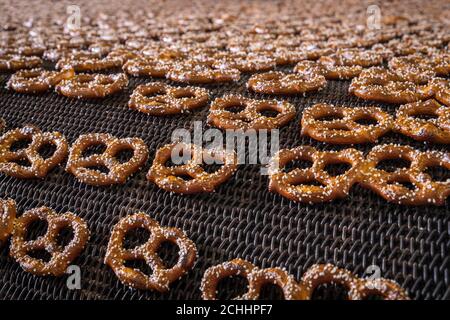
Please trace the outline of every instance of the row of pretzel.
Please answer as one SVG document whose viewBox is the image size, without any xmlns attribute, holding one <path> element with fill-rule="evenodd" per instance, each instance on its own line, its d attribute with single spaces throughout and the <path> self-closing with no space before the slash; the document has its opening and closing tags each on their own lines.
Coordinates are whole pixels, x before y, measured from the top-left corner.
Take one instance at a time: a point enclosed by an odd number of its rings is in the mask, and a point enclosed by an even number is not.
<svg viewBox="0 0 450 320">
<path fill-rule="evenodd" d="M 434 166 L 450 169 L 450 153 L 430 151 L 422 152 L 407 146 L 391 145 L 381 145 L 373 148 L 369 154 L 364 158 L 361 152 L 354 149 L 347 149 L 340 151 L 320 151 L 308 146 L 280 150 L 270 161 L 269 168 L 270 190 L 277 192 L 290 200 L 311 203 L 329 201 L 348 196 L 351 187 L 356 183 L 371 189 L 390 202 L 411 205 L 422 205 L 426 204 L 443 205 L 450 194 L 450 185 L 448 181 L 437 181 L 426 171 Z M 125 183 L 130 175 L 139 170 L 148 159 L 148 148 L 141 138 L 117 138 L 108 134 L 95 133 L 81 135 L 72 145 L 69 153 L 66 139 L 58 132 L 41 132 L 38 128 L 31 126 L 7 131 L 0 139 L 0 172 L 19 178 L 44 178 L 50 170 L 63 161 L 68 154 L 66 170 L 74 175 L 81 182 L 92 185 L 101 186 Z M 213 191 L 221 184 L 230 179 L 237 169 L 237 154 L 233 151 L 202 148 L 193 144 L 177 142 L 163 146 L 157 150 L 153 163 L 147 175 L 147 179 L 166 191 L 184 194 L 188 194 Z M 389 159 L 401 159 L 409 161 L 409 166 L 390 172 L 377 168 L 381 161 Z M 326 165 L 341 163 L 351 167 L 343 173 L 334 176 L 326 171 Z M 287 165 L 293 161 L 311 161 L 313 165 L 306 169 L 297 168 L 291 171 L 286 171 Z M 39 152 L 46 145 L 55 145 L 55 152 L 45 159 Z M 220 168 L 213 172 L 206 172 L 203 165 L 209 162 L 220 164 Z M 121 161 L 118 156 L 121 151 L 132 151 L 132 156 L 125 161 Z M 31 142 L 28 146 L 16 149 L 16 145 L 23 140 Z M 86 154 L 89 149 L 103 145 L 104 150 Z M 173 155 L 183 153 L 180 163 L 173 163 Z M 412 188 L 404 185 L 411 182 Z M 106 168 L 108 172 L 103 172 L 100 168 Z M 23 160 L 28 161 L 28 165 L 24 164 Z M 313 184 L 318 181 L 320 185 Z"/>
<path fill-rule="evenodd" d="M 193 268 L 197 257 L 196 245 L 182 230 L 171 227 L 164 227 L 144 213 L 140 212 L 123 218 L 113 227 L 104 261 L 113 271 L 123 284 L 136 289 L 166 292 L 170 290 L 170 284 L 181 278 Z M 89 239 L 89 231 L 86 221 L 70 212 L 59 214 L 47 207 L 41 207 L 29 210 L 17 218 L 15 201 L 11 199 L 5 200 L 0 199 L 0 245 L 5 244 L 11 236 L 10 255 L 26 271 L 38 276 L 62 276 L 84 249 Z M 324 284 L 339 284 L 349 291 L 346 298 L 350 300 L 363 300 L 373 296 L 387 300 L 409 300 L 407 293 L 394 281 L 382 278 L 368 279 L 356 277 L 347 270 L 338 268 L 330 264 L 322 265 L 314 265 L 307 270 L 299 283 L 282 268 L 261 269 L 243 259 L 236 259 L 211 267 L 205 271 L 200 288 L 204 300 L 216 300 L 219 281 L 234 276 L 244 276 L 248 281 L 247 292 L 237 299 L 254 300 L 259 299 L 263 285 L 272 284 L 282 289 L 284 300 L 312 300 L 316 288 Z M 161 244 L 168 242 L 178 247 L 178 260 L 173 266 L 168 267 L 158 254 Z M 130 248 L 124 245 L 126 236 L 138 228 L 146 229 L 151 234 L 145 243 Z M 32 222 L 45 221 L 48 227 L 45 234 L 33 239 L 27 237 L 32 228 Z M 152 270 L 152 274 L 148 275 L 141 270 L 125 265 L 132 261 L 144 261 Z M 73 231 L 73 238 L 66 244 L 62 246 L 58 240 L 61 230 L 69 228 Z M 30 253 L 45 249 L 50 255 L 50 259 L 46 261 Z"/>
</svg>

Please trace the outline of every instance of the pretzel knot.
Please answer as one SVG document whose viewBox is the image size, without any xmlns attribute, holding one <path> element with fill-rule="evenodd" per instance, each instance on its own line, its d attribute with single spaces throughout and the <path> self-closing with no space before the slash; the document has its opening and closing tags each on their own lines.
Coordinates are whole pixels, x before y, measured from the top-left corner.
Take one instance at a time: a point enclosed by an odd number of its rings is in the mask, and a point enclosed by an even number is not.
<svg viewBox="0 0 450 320">
<path fill-rule="evenodd" d="M 393 120 L 391 116 L 377 107 L 351 108 L 353 107 L 338 107 L 327 104 L 317 104 L 304 110 L 301 122 L 302 127 L 301 132 L 302 135 L 307 135 L 319 141 L 336 144 L 350 144 L 375 142 L 383 135 L 392 129 L 393 124 Z M 375 124 L 362 124 L 358 122 L 364 120 L 373 120 Z M 332 117 L 332 120 L 324 120 L 322 119 Z"/>
<path fill-rule="evenodd" d="M 408 56 L 392 58 L 389 62 L 389 68 L 408 77 L 408 75 L 412 79 L 419 79 L 416 81 L 424 82 L 428 81 L 435 76 L 446 76 L 450 74 L 450 54 L 436 54 L 429 56 L 418 54 L 408 55 Z"/>
<path fill-rule="evenodd" d="M 197 255 L 197 251 L 194 242 L 188 238 L 182 230 L 175 228 L 162 227 L 154 220 L 144 213 L 138 213 L 123 218 L 114 226 L 108 246 L 105 258 L 105 263 L 111 267 L 120 281 L 124 284 L 137 289 L 150 290 L 156 290 L 160 292 L 165 292 L 169 290 L 169 285 L 183 276 L 193 267 Z M 150 236 L 147 242 L 132 249 L 125 249 L 123 243 L 126 235 L 131 229 L 144 228 L 150 232 Z M 167 242 L 173 243 L 179 247 L 179 255 L 177 263 L 173 267 L 167 268 L 157 253 L 161 245 Z M 150 276 L 143 273 L 142 271 L 125 266 L 125 262 L 135 260 L 143 260 L 152 268 L 152 273 Z"/>
<path fill-rule="evenodd" d="M 48 275 L 59 276 L 63 275 L 70 264 L 80 253 L 83 249 L 89 238 L 89 231 L 86 222 L 72 213 L 58 214 L 51 209 L 46 207 L 40 207 L 25 212 L 23 215 L 16 219 L 11 242 L 10 254 L 21 266 L 26 271 L 36 275 Z M 45 235 L 41 236 L 34 240 L 27 240 L 26 237 L 31 223 L 40 220 L 45 220 L 48 225 Z M 73 232 L 73 238 L 66 246 L 62 247 L 58 242 L 58 236 L 64 228 L 70 228 Z M 51 255 L 51 259 L 47 262 L 29 255 L 34 250 L 45 250 Z"/>
<path fill-rule="evenodd" d="M 22 128 L 15 129 L 7 132 L 0 138 L 0 172 L 18 178 L 44 178 L 50 170 L 60 163 L 67 156 L 68 150 L 68 146 L 65 137 L 58 132 L 42 132 L 37 128 L 29 125 Z M 53 145 L 56 149 L 50 157 L 44 158 L 40 153 L 45 146 Z M 17 150 L 12 150 L 15 144 L 24 141 L 31 141 L 28 146 Z M 24 160 L 28 162 L 29 166 L 19 163 Z"/>
<path fill-rule="evenodd" d="M 122 66 L 122 60 L 118 58 L 113 57 L 97 58 L 87 57 L 89 58 L 77 58 L 70 57 L 66 58 L 63 58 L 58 61 L 56 65 L 56 69 L 73 68 L 76 72 L 93 71 L 99 71 L 117 68 Z"/>
<path fill-rule="evenodd" d="M 394 281 L 382 278 L 370 279 L 359 278 L 355 276 L 347 270 L 339 268 L 331 264 L 318 264 L 311 267 L 305 272 L 300 282 L 301 290 L 301 300 L 309 300 L 311 299 L 316 288 L 324 284 L 337 284 L 342 286 L 348 291 L 347 298 L 349 300 L 364 300 L 371 296 L 378 296 L 386 300 L 409 300 L 407 293 Z"/>
<path fill-rule="evenodd" d="M 123 66 L 123 70 L 128 74 L 136 77 L 143 76 L 148 76 L 160 78 L 164 78 L 169 71 L 171 67 L 173 62 L 171 61 L 151 59 L 149 58 L 137 57 L 139 58 L 129 59 Z"/>
<path fill-rule="evenodd" d="M 186 60 L 185 61 L 174 64 L 166 75 L 167 78 L 173 81 L 178 82 L 196 84 L 201 84 L 218 83 L 238 81 L 240 78 L 240 70 L 233 68 L 219 68 L 200 63 L 199 62 Z"/>
<path fill-rule="evenodd" d="M 0 199 L 0 248 L 4 244 L 10 235 L 13 230 L 15 218 L 16 218 L 16 204 L 14 200 L 10 199 L 6 200 Z"/>
<path fill-rule="evenodd" d="M 396 127 L 401 133 L 419 141 L 431 141 L 435 143 L 439 143 L 450 144 L 450 107 L 441 105 L 434 100 L 431 99 L 424 102 L 420 102 L 404 105 L 399 108 L 396 116 L 397 120 Z M 419 116 L 424 115 L 434 116 L 436 118 L 426 119 L 415 118 L 415 116 Z"/>
<path fill-rule="evenodd" d="M 269 190 L 278 193 L 291 200 L 302 202 L 313 203 L 329 201 L 347 196 L 352 185 L 358 181 L 361 175 L 361 167 L 363 160 L 362 153 L 354 149 L 347 149 L 340 151 L 321 152 L 312 147 L 304 146 L 291 149 L 282 149 L 270 160 L 269 167 Z M 330 164 L 338 164 L 340 163 L 347 164 L 352 167 L 340 175 L 334 176 L 325 170 L 326 166 Z M 304 169 L 296 168 L 291 171 L 287 172 L 284 168 L 287 164 L 294 161 L 305 161 L 312 162 L 311 167 Z M 320 184 L 315 186 L 313 182 Z"/>
<path fill-rule="evenodd" d="M 295 108 L 291 103 L 274 100 L 256 100 L 237 95 L 227 95 L 223 97 L 215 99 L 210 108 L 207 120 L 211 125 L 224 129 L 240 129 L 244 130 L 253 129 L 257 130 L 278 128 L 284 125 L 295 117 Z M 266 111 L 276 112 L 277 116 L 266 116 L 262 114 Z M 228 110 L 234 107 L 238 107 L 244 110 L 234 113 Z"/>
<path fill-rule="evenodd" d="M 286 74 L 282 72 L 268 72 L 251 76 L 247 83 L 247 87 L 255 92 L 269 94 L 297 94 L 322 89 L 326 84 L 326 79 L 321 75 L 311 73 L 299 74 Z"/>
<path fill-rule="evenodd" d="M 71 78 L 60 82 L 56 87 L 57 92 L 67 97 L 76 98 L 102 98 L 120 91 L 128 85 L 128 79 L 125 74 L 104 75 L 102 74 L 78 74 Z"/>
<path fill-rule="evenodd" d="M 128 138 L 120 139 L 108 134 L 94 133 L 79 136 L 72 146 L 70 152 L 66 170 L 76 176 L 78 180 L 84 183 L 97 186 L 116 184 L 123 184 L 131 174 L 135 172 L 145 163 L 148 158 L 148 150 L 146 145 L 142 139 L 138 138 Z M 106 146 L 106 149 L 101 154 L 93 154 L 85 156 L 85 152 L 88 148 L 96 146 Z M 132 156 L 127 162 L 121 162 L 117 157 L 121 151 L 134 151 Z M 107 174 L 96 169 L 99 167 L 103 167 L 107 169 Z"/>
<path fill-rule="evenodd" d="M 39 57 L 33 56 L 28 57 L 19 55 L 11 54 L 0 54 L 0 71 L 14 71 L 22 69 L 29 69 L 38 67 L 42 64 L 42 60 Z"/>
<path fill-rule="evenodd" d="M 7 86 L 17 92 L 22 93 L 33 93 L 44 92 L 50 89 L 63 80 L 70 79 L 75 75 L 74 70 L 69 68 L 70 69 L 64 69 L 60 71 L 48 71 L 41 69 L 21 70 L 12 75 L 8 82 Z"/>
<path fill-rule="evenodd" d="M 156 82 L 138 86 L 134 91 L 130 98 L 129 107 L 138 111 L 152 115 L 165 115 L 176 114 L 204 106 L 207 102 L 209 97 L 207 90 L 202 88 L 190 87 L 173 87 L 160 82 Z"/>
<path fill-rule="evenodd" d="M 236 69 L 242 72 L 250 72 L 265 71 L 269 70 L 274 69 L 276 65 L 276 60 L 266 55 L 251 53 L 245 54 L 241 53 L 239 54 L 226 54 L 224 57 L 221 53 L 215 56 L 216 62 L 213 63 L 212 66 L 220 69 Z"/>
<path fill-rule="evenodd" d="M 363 71 L 358 78 L 353 79 L 348 91 L 361 98 L 383 102 L 400 104 L 414 102 L 427 99 L 431 97 L 435 94 L 435 85 L 432 80 L 428 84 L 421 85 L 408 81 L 400 76 L 386 69 L 379 67 L 373 67 Z"/>
<path fill-rule="evenodd" d="M 260 269 L 249 262 L 241 259 L 235 259 L 230 261 L 208 268 L 203 276 L 201 284 L 202 298 L 205 300 L 217 300 L 217 288 L 220 281 L 225 278 L 233 276 L 241 276 L 246 278 L 248 282 L 248 289 L 246 293 L 235 299 L 244 300 L 257 300 L 264 285 L 271 284 L 278 286 L 282 289 L 285 300 L 298 300 L 300 296 L 299 287 L 294 278 L 285 271 L 279 268 L 272 268 Z"/>
<path fill-rule="evenodd" d="M 407 146 L 391 145 L 375 146 L 371 152 L 367 155 L 363 170 L 363 178 L 361 181 L 362 185 L 371 189 L 387 200 L 398 204 L 413 205 L 422 205 L 426 204 L 443 205 L 446 199 L 450 194 L 450 186 L 448 181 L 434 181 L 430 175 L 424 171 L 430 167 L 442 167 L 450 169 L 450 158 L 447 153 L 433 152 L 421 152 Z M 408 168 L 399 168 L 392 172 L 377 168 L 377 166 L 382 160 L 401 159 L 411 162 Z M 412 188 L 404 185 L 401 183 L 410 183 Z"/>
<path fill-rule="evenodd" d="M 318 62 L 314 61 L 301 61 L 294 67 L 294 72 L 302 74 L 315 74 L 323 76 L 328 80 L 340 80 L 350 79 L 355 77 L 359 75 L 363 69 L 361 66 L 342 66 L 336 65 L 334 60 L 329 61 L 325 59 L 327 57 L 322 57 Z"/>
<path fill-rule="evenodd" d="M 158 150 L 152 165 L 147 175 L 147 179 L 158 185 L 161 189 L 177 193 L 188 194 L 204 192 L 213 192 L 216 187 L 229 179 L 237 169 L 237 157 L 235 152 L 228 152 L 224 150 L 208 149 L 204 149 L 193 144 L 177 143 L 173 143 L 164 146 Z M 207 172 L 201 165 L 209 162 L 222 165 L 219 169 L 211 173 Z M 170 160 L 176 165 L 170 166 L 165 165 Z M 181 151 L 183 154 L 179 161 L 175 158 L 180 156 Z M 183 162 L 181 164 L 175 162 Z M 188 159 L 187 161 L 182 161 Z"/>
</svg>

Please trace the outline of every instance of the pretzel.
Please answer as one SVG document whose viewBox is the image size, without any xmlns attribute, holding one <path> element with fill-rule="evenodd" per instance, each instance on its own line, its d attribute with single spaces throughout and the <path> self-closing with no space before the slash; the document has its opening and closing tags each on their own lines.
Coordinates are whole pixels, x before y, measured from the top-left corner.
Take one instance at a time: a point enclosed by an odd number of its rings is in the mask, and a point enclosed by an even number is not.
<svg viewBox="0 0 450 320">
<path fill-rule="evenodd" d="M 73 60 L 86 59 L 97 59 L 102 57 L 97 53 L 91 52 L 92 51 L 78 50 L 56 49 L 48 49 L 50 50 L 46 50 L 43 54 L 43 59 L 46 60 L 53 62 L 56 62 L 62 59 L 69 59 L 69 58 Z"/>
<path fill-rule="evenodd" d="M 342 80 L 354 78 L 360 74 L 362 70 L 362 66 L 337 66 L 330 62 L 326 64 L 321 62 L 309 61 L 301 61 L 294 67 L 294 72 L 302 74 L 314 74 L 324 76 L 328 80 Z"/>
<path fill-rule="evenodd" d="M 122 283 L 133 288 L 145 290 L 155 290 L 161 292 L 167 292 L 171 283 L 177 280 L 187 273 L 193 266 L 197 256 L 197 251 L 194 242 L 188 238 L 182 230 L 175 228 L 162 227 L 154 220 L 144 213 L 139 213 L 122 218 L 114 227 L 109 242 L 105 259 L 105 263 L 112 268 L 116 275 Z M 125 249 L 123 243 L 127 232 L 136 228 L 144 228 L 150 232 L 150 238 L 143 244 L 131 249 Z M 178 246 L 179 250 L 179 255 L 177 263 L 171 268 L 166 267 L 164 263 L 158 254 L 158 250 L 164 242 L 169 242 Z M 152 268 L 152 275 L 148 276 L 139 270 L 125 266 L 125 261 L 142 260 Z"/>
<path fill-rule="evenodd" d="M 69 157 L 66 168 L 66 171 L 71 173 L 81 182 L 91 185 L 100 186 L 116 184 L 124 184 L 129 176 L 138 170 L 148 159 L 148 150 L 143 140 L 139 138 L 129 138 L 119 139 L 109 134 L 95 133 L 80 135 L 71 147 Z M 107 146 L 104 152 L 100 154 L 95 154 L 88 156 L 84 156 L 84 151 L 90 147 L 102 145 Z M 116 157 L 120 152 L 127 150 L 133 150 L 133 156 L 127 162 L 121 163 Z M 103 166 L 108 169 L 108 173 L 103 173 L 93 168 L 91 168 L 97 166 Z"/>
<path fill-rule="evenodd" d="M 101 98 L 111 95 L 125 88 L 128 84 L 128 79 L 125 74 L 104 75 L 102 74 L 78 74 L 70 79 L 61 81 L 55 88 L 57 92 L 67 97 L 74 98 L 84 98 L 88 99 Z"/>
<path fill-rule="evenodd" d="M 147 58 L 137 58 L 135 59 L 130 59 L 123 65 L 123 69 L 127 74 L 138 77 L 141 76 L 148 76 L 160 78 L 164 78 L 171 68 L 172 62 L 167 61 L 163 60 L 155 60 Z"/>
<path fill-rule="evenodd" d="M 105 58 L 112 59 L 119 59 L 121 64 L 123 65 L 128 61 L 130 60 L 139 58 L 139 56 L 135 51 L 124 48 L 117 48 L 108 53 L 107 57 Z"/>
<path fill-rule="evenodd" d="M 426 101 L 403 105 L 397 110 L 396 121 L 396 129 L 403 134 L 419 141 L 428 141 L 436 143 L 441 143 L 450 144 L 450 107 L 440 105 L 435 100 L 431 99 Z M 437 117 L 436 119 L 425 120 L 414 118 L 417 115 L 433 115 Z"/>
<path fill-rule="evenodd" d="M 85 221 L 72 213 L 58 214 L 50 208 L 44 207 L 27 210 L 23 215 L 16 219 L 11 241 L 10 254 L 21 266 L 24 270 L 35 275 L 47 276 L 52 275 L 57 277 L 65 274 L 67 268 L 71 263 L 81 252 L 84 248 L 89 238 L 89 231 Z M 45 220 L 48 224 L 46 234 L 34 240 L 26 241 L 26 236 L 31 223 L 38 220 Z M 63 229 L 69 227 L 73 230 L 73 238 L 67 246 L 62 247 L 58 243 L 58 236 Z M 32 257 L 28 254 L 34 250 L 46 250 L 51 256 L 50 261 L 46 262 L 40 259 Z"/>
<path fill-rule="evenodd" d="M 421 85 L 408 81 L 386 69 L 378 67 L 373 67 L 363 71 L 358 78 L 353 79 L 348 91 L 361 98 L 383 102 L 400 104 L 414 102 L 427 99 L 431 97 L 435 94 L 434 86 L 431 82 L 425 85 Z"/>
<path fill-rule="evenodd" d="M 448 80 L 439 79 L 435 78 L 435 85 L 434 89 L 435 93 L 435 99 L 444 104 L 447 106 L 450 106 L 450 81 Z"/>
<path fill-rule="evenodd" d="M 450 74 L 450 54 L 438 54 L 430 56 L 426 56 L 418 54 L 414 54 L 408 56 L 392 58 L 389 62 L 389 68 L 395 72 L 402 74 L 405 77 L 409 77 L 413 82 L 416 76 L 419 79 L 415 81 L 425 82 L 430 80 L 434 76 L 446 76 Z"/>
<path fill-rule="evenodd" d="M 60 163 L 67 156 L 68 146 L 65 137 L 58 132 L 42 132 L 36 127 L 28 125 L 21 128 L 16 129 L 6 132 L 0 139 L 0 172 L 18 178 L 44 178 L 50 170 Z M 50 157 L 44 159 L 38 152 L 46 145 L 53 145 L 57 148 Z M 26 147 L 18 150 L 10 150 L 15 143 L 25 140 L 31 140 L 30 144 Z M 18 162 L 25 159 L 29 162 L 29 166 L 23 165 Z"/>
<path fill-rule="evenodd" d="M 263 129 L 271 129 L 278 128 L 284 125 L 295 117 L 295 108 L 291 103 L 274 100 L 257 100 L 251 99 L 238 95 L 227 95 L 221 98 L 217 98 L 211 105 L 207 120 L 209 124 L 224 129 L 241 129 L 245 130 L 252 129 L 258 130 Z M 260 112 L 269 110 L 278 112 L 277 117 L 266 117 Z M 245 109 L 238 113 L 232 113 L 226 109 L 236 106 L 241 106 Z"/>
<path fill-rule="evenodd" d="M 22 69 L 29 69 L 39 67 L 42 63 L 42 61 L 39 57 L 31 56 L 30 57 L 12 54 L 2 54 L 0 57 L 0 71 L 16 71 Z"/>
<path fill-rule="evenodd" d="M 181 63 L 174 64 L 167 73 L 166 77 L 172 81 L 193 84 L 201 84 L 218 83 L 238 81 L 240 78 L 240 71 L 233 68 L 219 68 L 210 66 L 193 61 L 188 60 Z"/>
<path fill-rule="evenodd" d="M 428 204 L 443 205 L 446 199 L 450 194 L 450 187 L 447 181 L 434 181 L 430 175 L 424 172 L 426 168 L 434 166 L 441 166 L 450 170 L 450 157 L 448 153 L 432 152 L 421 152 L 407 146 L 402 146 L 390 144 L 389 145 L 375 146 L 367 156 L 363 169 L 363 178 L 360 183 L 364 186 L 372 190 L 388 201 L 399 204 L 410 205 L 424 205 Z M 412 164 L 407 168 L 400 168 L 393 172 L 389 172 L 377 168 L 378 163 L 388 159 L 402 159 L 407 160 Z M 412 190 L 399 183 L 406 182 L 412 183 L 414 189 Z"/>
<path fill-rule="evenodd" d="M 279 94 L 284 95 L 304 93 L 305 92 L 319 90 L 326 86 L 326 79 L 321 75 L 311 73 L 301 74 L 286 74 L 282 72 L 268 72 L 266 73 L 256 74 L 250 77 L 247 83 L 247 87 L 255 92 L 269 94 Z"/>
<path fill-rule="evenodd" d="M 33 69 L 29 70 L 23 70 L 19 71 L 12 75 L 7 84 L 8 87 L 20 93 L 37 93 L 44 92 L 50 89 L 63 80 L 72 78 L 75 74 L 73 69 L 64 69 L 60 71 L 48 71 L 41 69 Z"/>
<path fill-rule="evenodd" d="M 130 108 L 152 115 L 166 115 L 182 113 L 186 111 L 205 106 L 209 98 L 207 90 L 202 88 L 190 87 L 173 87 L 160 82 L 155 82 L 143 85 L 140 85 L 133 91 L 128 104 Z M 147 95 L 153 95 L 148 98 Z"/>
<path fill-rule="evenodd" d="M 274 69 L 276 65 L 276 61 L 272 58 L 268 56 L 252 53 L 247 54 L 235 54 L 223 56 L 217 56 L 216 61 L 211 65 L 214 67 L 220 69 L 236 69 L 242 72 L 250 72 L 265 71 L 269 70 Z"/>
<path fill-rule="evenodd" d="M 361 174 L 361 166 L 363 162 L 363 157 L 361 153 L 354 149 L 346 149 L 338 152 L 334 151 L 325 152 L 317 151 L 314 147 L 304 146 L 291 149 L 282 149 L 269 161 L 269 191 L 276 192 L 293 201 L 312 203 L 325 202 L 340 198 L 346 197 L 349 193 L 350 188 L 360 179 Z M 341 175 L 335 176 L 330 175 L 325 169 L 327 164 L 346 163 L 351 165 L 351 168 Z M 286 173 L 283 169 L 288 163 L 295 160 L 304 160 L 313 162 L 311 168 L 303 169 L 298 168 Z M 316 181 L 322 185 L 314 185 L 310 183 Z"/>
<path fill-rule="evenodd" d="M 0 248 L 4 244 L 9 237 L 13 230 L 14 226 L 14 222 L 16 218 L 16 204 L 14 200 L 10 199 L 6 200 L 0 198 Z"/>
<path fill-rule="evenodd" d="M 67 58 L 63 58 L 58 61 L 56 65 L 56 69 L 73 68 L 76 72 L 93 71 L 99 71 L 111 69 L 118 68 L 122 66 L 122 59 L 118 58 L 111 57 L 101 58 L 93 58 L 89 57 L 85 58 L 77 58 L 69 57 Z"/>
<path fill-rule="evenodd" d="M 372 143 L 376 142 L 378 138 L 390 131 L 393 126 L 393 120 L 391 116 L 377 107 L 366 107 L 362 108 L 346 107 L 338 107 L 327 104 L 316 104 L 311 107 L 304 110 L 301 122 L 301 134 L 305 136 L 309 136 L 319 141 L 335 144 L 341 144 Z M 363 119 L 373 119 L 377 123 L 368 125 L 360 124 L 356 121 Z M 335 116 L 337 119 L 326 121 L 321 120 L 321 118 Z"/>
<path fill-rule="evenodd" d="M 164 146 L 157 151 L 152 165 L 147 175 L 147 179 L 166 191 L 184 194 L 189 194 L 205 192 L 213 192 L 216 187 L 229 179 L 237 169 L 237 158 L 235 153 L 228 152 L 224 150 L 203 149 L 193 144 L 177 143 L 173 143 Z M 188 151 L 191 158 L 184 164 L 172 166 L 165 165 L 171 158 L 173 161 L 173 155 L 181 150 Z M 202 163 L 207 159 L 213 160 L 221 165 L 220 169 L 212 173 L 208 173 L 202 167 Z M 183 175 L 189 177 L 189 180 L 183 179 Z"/>
<path fill-rule="evenodd" d="M 373 50 L 364 50 L 357 48 L 353 48 L 351 49 L 338 49 L 335 54 L 323 56 L 318 61 L 326 65 L 329 63 L 333 65 L 344 66 L 353 66 L 370 67 L 380 65 L 383 63 L 383 59 L 382 55 L 378 52 Z"/>
<path fill-rule="evenodd" d="M 326 284 L 337 284 L 343 286 L 348 290 L 347 297 L 348 300 L 363 300 L 373 295 L 379 296 L 386 300 L 410 300 L 404 289 L 399 286 L 396 282 L 384 278 L 370 279 L 359 278 L 355 276 L 347 270 L 339 268 L 331 264 L 318 264 L 310 267 L 304 274 L 300 282 L 301 290 L 301 300 L 311 300 L 315 289 L 321 285 Z"/>
<path fill-rule="evenodd" d="M 257 300 L 260 295 L 262 287 L 267 284 L 272 284 L 280 287 L 286 300 L 298 300 L 300 297 L 300 288 L 293 277 L 284 270 L 279 268 L 272 268 L 260 269 L 251 263 L 241 259 L 233 259 L 233 260 L 208 268 L 203 276 L 201 284 L 202 298 L 205 300 L 217 300 L 217 288 L 220 281 L 225 278 L 233 276 L 240 276 L 245 277 L 248 281 L 248 288 L 246 293 L 235 299 L 244 300 Z"/>
</svg>

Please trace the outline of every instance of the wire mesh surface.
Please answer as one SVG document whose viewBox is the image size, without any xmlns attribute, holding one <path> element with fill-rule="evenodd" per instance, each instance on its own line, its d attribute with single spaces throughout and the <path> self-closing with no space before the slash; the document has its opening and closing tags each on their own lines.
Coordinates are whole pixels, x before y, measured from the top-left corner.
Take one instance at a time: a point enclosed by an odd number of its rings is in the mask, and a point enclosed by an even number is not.
<svg viewBox="0 0 450 320">
<path fill-rule="evenodd" d="M 61 131 L 71 143 L 81 134 L 91 132 L 106 132 L 121 137 L 137 136 L 145 140 L 150 150 L 150 161 L 123 186 L 95 187 L 80 183 L 60 166 L 54 170 L 43 180 L 22 180 L 0 175 L 0 197 L 10 197 L 16 200 L 20 212 L 42 205 L 50 206 L 58 212 L 72 211 L 87 221 L 91 232 L 91 238 L 86 248 L 73 263 L 81 267 L 81 290 L 67 289 L 66 278 L 38 277 L 22 271 L 20 267 L 8 254 L 8 245 L 0 249 L 0 299 L 200 299 L 199 285 L 204 271 L 209 267 L 237 257 L 244 258 L 261 267 L 284 267 L 298 279 L 311 264 L 329 262 L 349 269 L 361 277 L 370 265 L 381 267 L 381 276 L 396 280 L 415 299 L 450 299 L 449 255 L 450 237 L 449 201 L 442 207 L 427 206 L 415 207 L 390 204 L 373 193 L 358 186 L 353 187 L 349 198 L 328 203 L 311 205 L 295 203 L 268 191 L 268 177 L 260 175 L 260 165 L 241 165 L 233 178 L 219 187 L 214 193 L 189 196 L 170 194 L 144 179 L 157 148 L 171 141 L 171 132 L 177 128 L 186 128 L 192 131 L 194 120 L 203 121 L 203 129 L 208 128 L 205 123 L 208 107 L 193 112 L 171 117 L 154 117 L 130 110 L 127 105 L 130 94 L 137 85 L 151 80 L 132 78 L 126 91 L 102 100 L 74 100 L 52 93 L 36 96 L 23 95 L 4 89 L 9 75 L 3 74 L 0 79 L 0 116 L 6 120 L 9 129 L 31 123 L 46 131 Z M 144 211 L 163 225 L 182 228 L 197 245 L 199 257 L 193 270 L 172 285 L 167 294 L 129 289 L 120 283 L 110 268 L 103 263 L 111 229 L 120 218 L 139 211 Z M 353 106 L 378 105 L 392 113 L 397 107 L 363 101 L 347 93 L 349 81 L 329 81 L 325 89 L 320 92 L 298 97 L 283 97 L 296 105 L 298 111 L 296 119 L 280 130 L 280 148 L 289 148 L 301 145 L 310 145 L 323 149 L 337 148 L 299 136 L 299 122 L 303 108 L 322 102 Z M 248 92 L 244 87 L 248 76 L 244 76 L 239 83 L 228 85 L 208 85 L 212 99 L 233 92 L 256 98 L 265 96 Z M 419 149 L 447 150 L 446 146 L 426 145 L 393 133 L 381 138 L 379 142 L 407 144 Z M 223 285 L 224 294 L 232 295 L 240 287 L 235 282 Z M 449 179 L 448 172 L 434 172 L 434 178 Z M 373 145 L 359 145 L 354 147 L 367 153 Z"/>
</svg>

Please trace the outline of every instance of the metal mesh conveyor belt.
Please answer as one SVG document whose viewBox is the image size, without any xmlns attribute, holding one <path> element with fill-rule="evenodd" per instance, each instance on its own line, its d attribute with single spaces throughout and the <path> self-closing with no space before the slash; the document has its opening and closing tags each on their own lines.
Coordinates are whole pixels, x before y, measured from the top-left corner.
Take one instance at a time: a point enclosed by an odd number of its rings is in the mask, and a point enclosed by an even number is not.
<svg viewBox="0 0 450 320">
<path fill-rule="evenodd" d="M 237 257 L 246 259 L 261 267 L 277 266 L 284 267 L 298 279 L 309 266 L 316 263 L 329 262 L 348 269 L 361 276 L 369 265 L 379 265 L 383 277 L 394 279 L 407 289 L 413 299 L 450 299 L 450 204 L 448 199 L 445 206 L 408 207 L 388 203 L 370 191 L 354 186 L 348 199 L 313 205 L 298 204 L 268 192 L 268 177 L 260 175 L 259 165 L 241 165 L 232 179 L 218 188 L 215 193 L 189 196 L 171 194 L 146 181 L 145 176 L 157 148 L 170 141 L 171 132 L 178 127 L 192 129 L 194 120 L 202 120 L 206 129 L 207 107 L 190 113 L 172 117 L 152 117 L 128 109 L 127 102 L 130 94 L 136 86 L 150 80 L 132 78 L 125 92 L 98 101 L 72 100 L 53 93 L 36 96 L 23 95 L 6 90 L 5 85 L 9 75 L 3 73 L 0 77 L 0 116 L 6 120 L 9 129 L 28 123 L 34 124 L 48 131 L 55 130 L 62 132 L 71 143 L 82 133 L 105 132 L 122 137 L 137 136 L 144 139 L 150 150 L 150 161 L 123 186 L 93 187 L 80 183 L 60 166 L 51 172 L 45 180 L 22 180 L 0 175 L 0 197 L 12 197 L 17 201 L 19 212 L 38 206 L 47 205 L 59 212 L 72 211 L 86 220 L 91 231 L 91 237 L 86 249 L 74 263 L 82 268 L 82 290 L 69 290 L 66 286 L 66 278 L 37 277 L 23 271 L 8 255 L 7 245 L 0 249 L 0 299 L 200 299 L 199 284 L 206 268 Z M 164 225 L 182 228 L 198 247 L 199 257 L 193 271 L 172 285 L 170 292 L 165 294 L 132 290 L 122 285 L 103 261 L 112 226 L 122 217 L 143 210 Z M 284 97 L 298 108 L 297 118 L 279 131 L 281 148 L 310 145 L 323 149 L 337 148 L 299 136 L 299 122 L 303 109 L 315 103 L 324 102 L 353 106 L 378 105 L 393 113 L 397 107 L 363 101 L 347 93 L 349 82 L 331 80 L 323 91 L 298 97 Z M 211 93 L 211 99 L 233 92 L 256 98 L 264 96 L 250 93 L 244 88 L 248 76 L 244 76 L 238 84 L 207 86 Z M 380 143 L 394 143 L 407 144 L 419 149 L 448 150 L 446 146 L 423 144 L 393 133 L 381 138 Z M 236 284 L 228 283 L 222 289 L 230 294 L 235 289 Z M 435 178 L 448 179 L 448 172 L 434 172 Z M 373 145 L 364 145 L 355 147 L 367 153 Z"/>
</svg>

